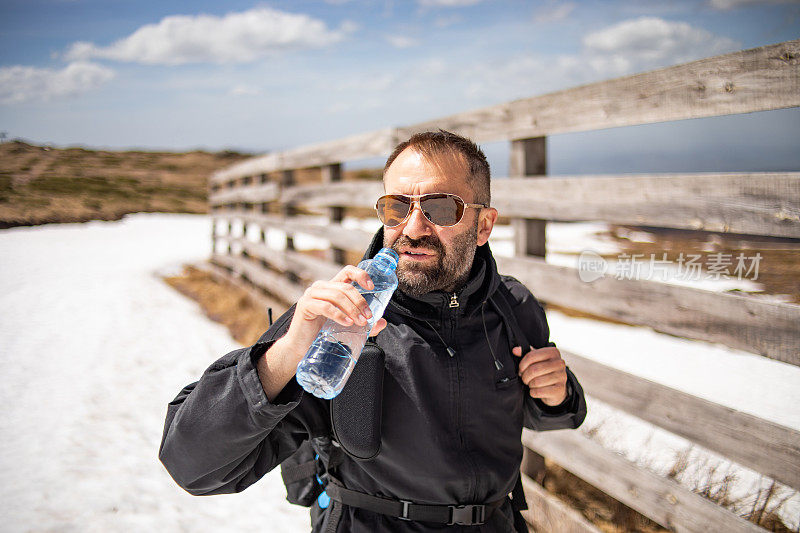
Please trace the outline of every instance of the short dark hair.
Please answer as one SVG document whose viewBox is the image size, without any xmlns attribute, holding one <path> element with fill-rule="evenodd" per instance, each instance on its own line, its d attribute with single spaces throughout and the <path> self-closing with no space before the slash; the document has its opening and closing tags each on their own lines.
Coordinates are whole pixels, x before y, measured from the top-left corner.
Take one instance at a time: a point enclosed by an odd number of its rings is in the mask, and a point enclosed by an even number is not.
<svg viewBox="0 0 800 533">
<path fill-rule="evenodd" d="M 475 194 L 474 202 L 490 205 L 491 196 L 490 191 L 490 168 L 484 152 L 471 140 L 463 136 L 444 130 L 440 129 L 436 131 L 429 131 L 416 133 L 407 140 L 397 145 L 387 160 L 384 169 L 384 174 L 401 152 L 410 147 L 431 161 L 435 156 L 448 153 L 461 154 L 465 159 L 469 168 L 468 183 Z"/>
</svg>

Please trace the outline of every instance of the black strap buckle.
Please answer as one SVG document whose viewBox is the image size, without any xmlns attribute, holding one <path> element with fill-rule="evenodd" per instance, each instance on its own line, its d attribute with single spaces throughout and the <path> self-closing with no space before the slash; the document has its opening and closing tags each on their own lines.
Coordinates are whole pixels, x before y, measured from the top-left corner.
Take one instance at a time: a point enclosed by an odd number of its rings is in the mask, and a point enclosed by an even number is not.
<svg viewBox="0 0 800 533">
<path fill-rule="evenodd" d="M 456 524 L 461 525 L 480 525 L 484 523 L 485 517 L 485 505 L 481 504 L 469 505 L 449 506 L 451 513 L 451 518 L 447 525 L 452 525 Z"/>
<path fill-rule="evenodd" d="M 406 500 L 399 500 L 402 504 L 402 509 L 401 514 L 398 518 L 402 520 L 410 521 L 409 514 L 409 507 L 413 502 Z"/>
</svg>

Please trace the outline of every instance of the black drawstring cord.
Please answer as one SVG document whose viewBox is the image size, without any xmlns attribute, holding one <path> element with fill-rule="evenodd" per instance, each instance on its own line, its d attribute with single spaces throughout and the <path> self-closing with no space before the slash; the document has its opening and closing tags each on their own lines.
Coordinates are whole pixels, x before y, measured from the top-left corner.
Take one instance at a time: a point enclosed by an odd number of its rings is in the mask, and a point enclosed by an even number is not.
<svg viewBox="0 0 800 533">
<path fill-rule="evenodd" d="M 504 366 L 497 358 L 494 352 L 489 338 L 485 320 L 484 307 L 486 302 L 484 301 L 481 305 L 481 317 L 486 340 L 487 340 L 487 345 L 493 358 L 496 369 L 501 370 Z M 421 319 L 437 336 L 446 348 L 446 350 L 450 357 L 454 357 L 456 354 L 455 350 L 448 345 L 436 329 L 425 319 Z"/>
<path fill-rule="evenodd" d="M 485 301 L 481 305 L 481 314 L 483 327 L 488 346 L 491 354 L 494 360 L 495 366 L 497 370 L 503 369 L 503 364 L 497 359 L 491 345 L 491 342 L 488 335 L 488 331 L 486 326 L 484 313 Z"/>
<path fill-rule="evenodd" d="M 447 353 L 450 357 L 454 357 L 456 354 L 455 350 L 450 347 L 443 339 L 439 333 L 436 329 L 432 327 L 428 321 L 424 319 L 422 319 L 429 327 L 429 328 L 433 330 L 440 339 L 442 343 L 446 348 Z"/>
</svg>

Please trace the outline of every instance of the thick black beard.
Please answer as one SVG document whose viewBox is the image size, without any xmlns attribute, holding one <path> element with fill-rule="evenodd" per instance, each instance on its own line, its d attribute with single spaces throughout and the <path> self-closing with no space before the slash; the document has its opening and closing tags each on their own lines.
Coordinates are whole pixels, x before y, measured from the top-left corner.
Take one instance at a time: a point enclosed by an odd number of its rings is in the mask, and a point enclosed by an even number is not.
<svg viewBox="0 0 800 533">
<path fill-rule="evenodd" d="M 410 268 L 406 265 L 398 265 L 397 272 L 399 287 L 403 292 L 413 297 L 418 297 L 430 292 L 438 290 L 453 292 L 462 286 L 468 279 L 477 247 L 477 223 L 474 227 L 457 236 L 453 241 L 452 248 L 448 251 L 435 235 L 426 235 L 418 239 L 411 239 L 403 234 L 393 243 L 384 242 L 384 246 L 390 246 L 399 254 L 402 247 L 406 246 L 427 248 L 437 251 L 437 261 L 435 265 Z"/>
</svg>

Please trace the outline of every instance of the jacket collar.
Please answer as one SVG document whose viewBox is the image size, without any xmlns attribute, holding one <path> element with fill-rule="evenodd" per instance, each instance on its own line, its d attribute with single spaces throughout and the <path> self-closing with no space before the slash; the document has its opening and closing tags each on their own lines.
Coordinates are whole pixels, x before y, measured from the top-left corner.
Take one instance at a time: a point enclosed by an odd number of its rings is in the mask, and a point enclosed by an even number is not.
<svg viewBox="0 0 800 533">
<path fill-rule="evenodd" d="M 478 309 L 496 289 L 500 282 L 495 261 L 487 243 L 477 248 L 468 280 L 456 293 L 459 304 L 457 311 L 461 315 L 470 314 Z M 453 293 L 448 293 L 441 291 L 433 291 L 417 297 L 413 297 L 398 289 L 394 293 L 387 310 L 396 312 L 408 316 L 438 321 L 449 311 L 453 313 L 450 305 Z M 384 231 L 382 226 L 375 234 L 369 247 L 364 255 L 363 259 L 372 259 L 383 246 Z"/>
</svg>

